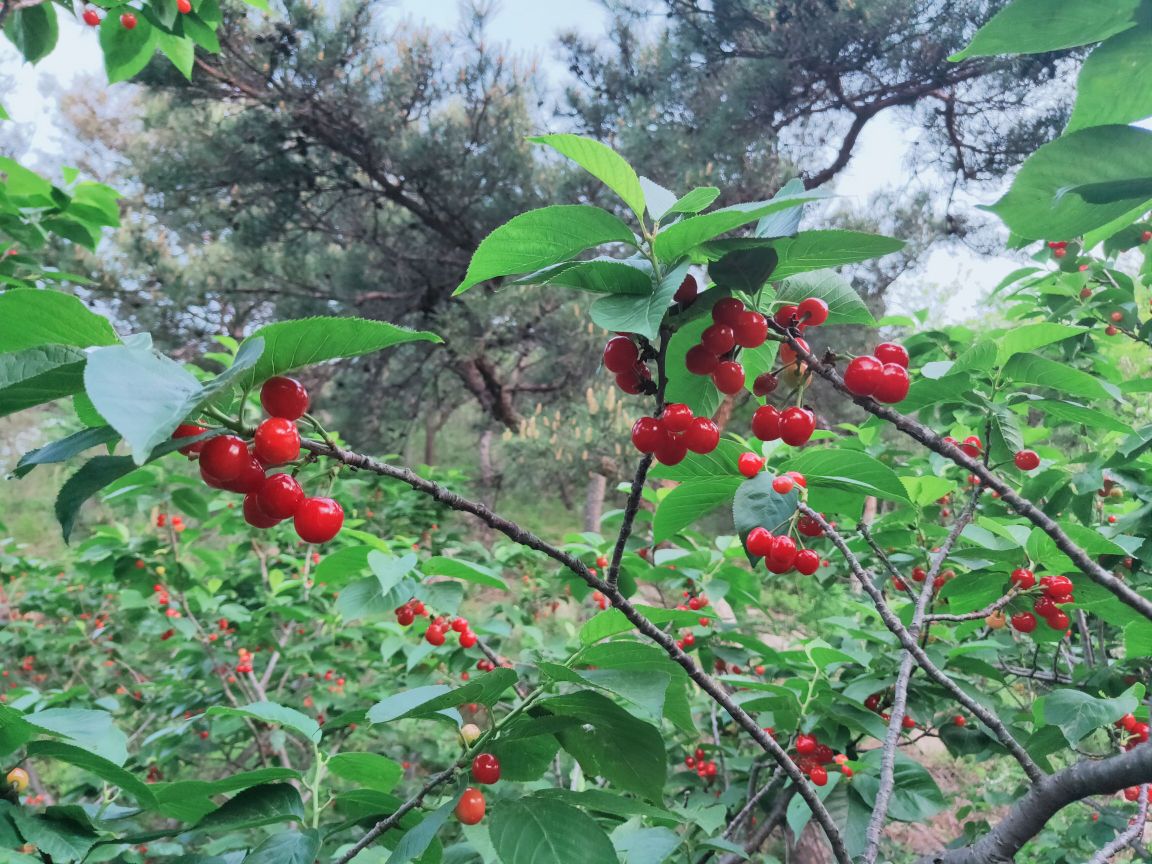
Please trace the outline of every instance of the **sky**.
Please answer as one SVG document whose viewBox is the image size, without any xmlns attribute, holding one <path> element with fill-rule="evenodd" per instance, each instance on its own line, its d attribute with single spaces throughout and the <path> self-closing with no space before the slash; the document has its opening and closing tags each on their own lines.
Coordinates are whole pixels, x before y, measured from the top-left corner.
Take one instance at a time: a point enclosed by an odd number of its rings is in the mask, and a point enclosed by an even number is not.
<svg viewBox="0 0 1152 864">
<path fill-rule="evenodd" d="M 0 42 L 0 84 L 11 82 L 11 88 L 0 90 L 0 101 L 31 144 L 23 159 L 49 176 L 58 175 L 64 134 L 58 123 L 57 95 L 75 85 L 104 87 L 96 32 L 61 14 L 59 47 L 36 67 L 18 63 L 11 46 Z M 513 51 L 539 59 L 541 73 L 552 88 L 563 84 L 568 71 L 552 58 L 558 32 L 574 29 L 590 34 L 603 33 L 608 18 L 596 0 L 550 0 L 543 15 L 540 0 L 499 0 L 489 28 L 492 39 L 508 44 Z M 932 284 L 944 305 L 931 311 L 934 322 L 967 320 L 978 313 L 983 296 L 1019 263 L 1007 258 L 975 258 L 962 249 L 936 248 L 920 268 L 903 278 L 888 292 L 890 314 L 907 314 L 915 311 L 907 302 L 923 296 L 916 282 Z M 901 188 L 906 182 L 905 162 L 911 141 L 891 112 L 882 114 L 865 128 L 850 166 L 835 181 L 835 192 L 844 201 L 862 204 L 878 191 Z M 394 19 L 408 17 L 437 27 L 454 28 L 460 19 L 458 0 L 396 0 L 385 14 Z M 4 145 L 4 126 L 0 125 L 0 146 Z"/>
</svg>

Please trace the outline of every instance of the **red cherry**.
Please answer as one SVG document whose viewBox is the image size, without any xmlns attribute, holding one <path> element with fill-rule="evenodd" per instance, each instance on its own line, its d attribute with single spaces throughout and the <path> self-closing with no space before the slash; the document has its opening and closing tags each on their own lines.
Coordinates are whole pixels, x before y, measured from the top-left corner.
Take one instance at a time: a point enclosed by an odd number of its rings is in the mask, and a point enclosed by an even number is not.
<svg viewBox="0 0 1152 864">
<path fill-rule="evenodd" d="M 276 376 L 265 381 L 261 389 L 260 400 L 264 409 L 270 416 L 293 420 L 299 419 L 309 408 L 309 396 L 303 385 L 296 379 L 284 376 Z"/>
<path fill-rule="evenodd" d="M 89 6 L 85 8 L 82 17 L 84 22 L 89 26 L 94 27 L 98 27 L 101 22 L 101 17 L 95 8 Z"/>
<path fill-rule="evenodd" d="M 888 363 L 883 366 L 880 383 L 872 395 L 878 401 L 890 404 L 901 402 L 907 396 L 910 385 L 910 381 L 907 370 L 898 364 Z"/>
<path fill-rule="evenodd" d="M 415 614 L 413 610 L 409 607 L 405 606 L 396 610 L 397 623 L 405 627 L 409 626 L 414 622 Z"/>
<path fill-rule="evenodd" d="M 768 326 L 766 318 L 761 314 L 752 310 L 746 310 L 739 315 L 734 330 L 736 343 L 742 347 L 752 349 L 763 345 L 767 338 Z"/>
<path fill-rule="evenodd" d="M 462 795 L 455 809 L 455 815 L 462 824 L 471 825 L 479 823 L 484 817 L 486 805 L 484 796 L 482 792 L 472 787 L 468 787 Z"/>
<path fill-rule="evenodd" d="M 1059 630 L 1063 630 L 1067 629 L 1070 623 L 1069 615 L 1058 609 L 1046 617 L 1046 622 L 1052 629 Z"/>
<path fill-rule="evenodd" d="M 426 630 L 425 635 L 425 640 L 433 646 L 442 646 L 446 638 L 444 629 L 431 623 Z"/>
<path fill-rule="evenodd" d="M 1018 469 L 1025 471 L 1031 471 L 1038 467 L 1040 463 L 1040 458 L 1036 452 L 1029 450 L 1023 450 L 1018 452 L 1014 456 L 1014 461 Z"/>
<path fill-rule="evenodd" d="M 819 298 L 811 297 L 802 301 L 799 305 L 798 310 L 801 321 L 808 326 L 818 326 L 824 323 L 828 319 L 829 309 L 827 303 Z"/>
<path fill-rule="evenodd" d="M 259 460 L 266 465 L 271 466 L 287 463 L 299 458 L 300 450 L 300 435 L 293 421 L 274 417 L 264 421 L 257 427 L 254 438 L 254 453 Z"/>
<path fill-rule="evenodd" d="M 698 296 L 699 288 L 696 278 L 692 275 L 688 274 L 679 287 L 673 297 L 674 302 L 687 306 L 692 304 Z"/>
<path fill-rule="evenodd" d="M 466 630 L 459 635 L 459 643 L 461 647 L 467 649 L 473 647 L 478 640 L 477 634 L 470 630 Z"/>
<path fill-rule="evenodd" d="M 815 737 L 807 734 L 801 734 L 796 737 L 795 748 L 797 753 L 801 755 L 812 755 L 817 749 L 818 743 Z"/>
<path fill-rule="evenodd" d="M 135 15 L 131 13 L 125 13 L 120 16 L 120 22 L 123 28 L 127 30 L 133 30 L 137 25 L 137 19 Z"/>
<path fill-rule="evenodd" d="M 763 457 L 757 454 L 750 452 L 744 452 L 739 457 L 737 466 L 739 473 L 748 478 L 755 477 L 763 468 L 765 461 Z"/>
<path fill-rule="evenodd" d="M 821 766 L 813 766 L 809 772 L 809 778 L 814 785 L 820 787 L 826 785 L 828 778 L 827 770 Z"/>
<path fill-rule="evenodd" d="M 864 355 L 854 358 L 845 369 L 844 378 L 845 387 L 853 394 L 859 396 L 871 396 L 880 385 L 883 377 L 884 364 L 874 356 Z"/>
<path fill-rule="evenodd" d="M 778 357 L 780 363 L 787 367 L 797 362 L 797 354 L 791 345 L 785 343 L 780 346 Z M 810 352 L 810 347 L 806 341 L 798 338 L 795 342 L 806 351 Z"/>
<path fill-rule="evenodd" d="M 684 435 L 684 442 L 690 451 L 700 454 L 711 453 L 718 445 L 720 438 L 720 431 L 717 425 L 707 417 L 698 417 L 693 419 L 692 423 Z"/>
<path fill-rule="evenodd" d="M 979 457 L 982 451 L 982 440 L 977 436 L 973 435 L 966 438 L 959 446 L 962 451 L 967 455 L 973 458 Z"/>
<path fill-rule="evenodd" d="M 787 444 L 794 446 L 800 446 L 807 443 L 814 431 L 816 423 L 815 416 L 810 410 L 795 406 L 787 409 L 781 416 L 781 439 Z"/>
<path fill-rule="evenodd" d="M 1064 258 L 1067 254 L 1067 249 L 1063 247 L 1058 247 L 1053 250 L 1053 255 L 1057 258 Z"/>
<path fill-rule="evenodd" d="M 767 557 L 767 567 L 774 573 L 784 573 L 791 569 L 798 554 L 797 546 L 791 538 L 785 535 L 778 535 L 773 540 L 772 547 Z"/>
<path fill-rule="evenodd" d="M 1132 802 L 1138 801 L 1140 794 L 1140 786 L 1133 786 L 1125 789 L 1123 793 L 1126 800 Z"/>
<path fill-rule="evenodd" d="M 774 407 L 770 405 L 764 405 L 757 409 L 752 418 L 752 431 L 754 436 L 764 441 L 777 440 L 780 436 L 780 412 Z"/>
<path fill-rule="evenodd" d="M 251 457 L 243 440 L 233 435 L 222 435 L 204 442 L 201 452 L 200 465 L 201 471 L 222 482 L 235 481 L 249 466 Z"/>
<path fill-rule="evenodd" d="M 794 560 L 793 565 L 797 571 L 804 575 L 812 575 L 819 569 L 820 561 L 818 553 L 813 550 L 805 549 L 798 552 Z"/>
<path fill-rule="evenodd" d="M 772 482 L 772 489 L 779 494 L 786 494 L 792 491 L 796 481 L 791 477 L 786 475 L 778 475 Z"/>
<path fill-rule="evenodd" d="M 263 510 L 259 503 L 255 494 L 249 492 L 244 498 L 242 507 L 243 517 L 248 524 L 256 528 L 265 529 L 270 528 L 278 524 L 281 520 L 270 515 Z"/>
<path fill-rule="evenodd" d="M 266 478 L 256 494 L 257 504 L 269 516 L 276 519 L 284 519 L 293 517 L 306 495 L 296 478 L 288 474 L 278 473 Z"/>
<path fill-rule="evenodd" d="M 680 463 L 686 456 L 688 451 L 687 442 L 682 438 L 675 437 L 665 432 L 664 438 L 654 451 L 655 459 L 666 466 L 673 466 Z"/>
<path fill-rule="evenodd" d="M 686 367 L 690 373 L 701 376 L 710 375 L 714 372 L 719 364 L 719 357 L 702 345 L 696 345 L 687 351 L 685 359 Z"/>
<path fill-rule="evenodd" d="M 738 299 L 729 297 L 719 300 L 712 308 L 712 318 L 714 322 L 726 325 L 733 328 L 737 326 L 740 314 L 745 311 L 745 305 Z"/>
<path fill-rule="evenodd" d="M 906 349 L 902 345 L 890 342 L 886 342 L 876 346 L 873 355 L 884 364 L 892 363 L 908 369 L 909 363 L 909 355 Z"/>
<path fill-rule="evenodd" d="M 916 727 L 915 720 L 906 714 L 902 719 L 901 724 L 903 728 L 907 729 L 911 729 Z"/>
<path fill-rule="evenodd" d="M 1016 630 L 1023 633 L 1031 633 L 1037 628 L 1037 619 L 1031 612 L 1022 612 L 1013 615 L 1010 620 L 1012 627 Z"/>
<path fill-rule="evenodd" d="M 683 433 L 689 428 L 693 419 L 693 413 L 690 407 L 681 403 L 672 403 L 666 405 L 661 415 L 660 420 L 665 430 L 672 433 Z"/>
<path fill-rule="evenodd" d="M 194 424 L 180 424 L 173 433 L 172 440 L 195 437 L 209 430 L 205 427 Z M 201 441 L 179 449 L 179 452 L 185 455 L 198 454 L 203 448 L 205 441 Z"/>
<path fill-rule="evenodd" d="M 1123 313 L 1119 311 L 1114 311 L 1110 316 L 1111 320 L 1116 323 L 1120 323 L 1123 319 Z"/>
<path fill-rule="evenodd" d="M 1063 576 L 1052 576 L 1046 588 L 1046 594 L 1058 602 L 1060 598 L 1066 597 L 1072 594 L 1074 590 L 1074 585 L 1069 577 Z"/>
<path fill-rule="evenodd" d="M 791 327 L 793 318 L 799 318 L 799 307 L 795 305 L 785 305 L 775 312 L 773 317 L 774 321 L 782 327 Z"/>
<path fill-rule="evenodd" d="M 759 397 L 765 397 L 773 393 L 777 389 L 779 382 L 776 376 L 771 373 L 766 372 L 756 377 L 753 384 L 753 394 Z"/>
<path fill-rule="evenodd" d="M 815 519 L 806 515 L 802 515 L 797 522 L 797 529 L 801 535 L 808 537 L 818 537 L 823 535 L 823 529 Z"/>
<path fill-rule="evenodd" d="M 955 715 L 953 719 L 953 724 L 958 727 L 965 727 L 967 722 L 966 718 L 961 715 Z"/>
<path fill-rule="evenodd" d="M 631 439 L 636 449 L 645 454 L 654 452 L 664 440 L 666 436 L 664 428 L 660 421 L 651 417 L 642 417 L 636 420 L 632 428 Z"/>
<path fill-rule="evenodd" d="M 239 477 L 233 480 L 220 483 L 218 487 L 229 491 L 243 494 L 258 493 L 265 481 L 265 470 L 262 464 L 253 456 L 249 456 L 247 465 Z M 205 474 L 202 469 L 201 474 Z"/>
<path fill-rule="evenodd" d="M 324 543 L 336 536 L 343 524 L 344 513 L 340 504 L 332 498 L 307 498 L 301 503 L 294 516 L 294 526 L 299 537 L 307 543 Z"/>
<path fill-rule="evenodd" d="M 1011 572 L 1011 582 L 1021 590 L 1027 590 L 1035 586 L 1036 580 L 1033 572 L 1025 568 L 1017 568 Z"/>
<path fill-rule="evenodd" d="M 912 569 L 911 574 L 914 581 L 919 582 L 923 582 L 925 579 L 927 574 L 923 567 L 917 566 Z"/>
<path fill-rule="evenodd" d="M 488 753 L 481 753 L 475 757 L 472 764 L 471 775 L 476 782 L 487 785 L 494 784 L 500 780 L 500 764 L 497 757 Z"/>
<path fill-rule="evenodd" d="M 190 0 L 177 0 L 177 8 L 179 13 L 183 14 L 187 14 L 191 12 L 192 8 Z"/>
<path fill-rule="evenodd" d="M 719 364 L 712 375 L 713 382 L 721 392 L 730 395 L 737 393 L 744 387 L 745 375 L 743 368 L 737 361 L 724 361 Z"/>
<path fill-rule="evenodd" d="M 614 336 L 606 343 L 603 353 L 603 364 L 608 371 L 617 374 L 625 373 L 632 369 L 639 361 L 640 357 L 639 350 L 633 341 L 625 336 Z"/>
<path fill-rule="evenodd" d="M 618 387 L 624 392 L 631 395 L 636 395 L 643 392 L 645 381 L 650 380 L 650 373 L 645 366 L 639 364 L 626 372 L 615 375 L 615 380 Z"/>
<path fill-rule="evenodd" d="M 736 344 L 735 329 L 727 325 L 715 323 L 703 331 L 700 344 L 710 352 L 718 356 L 725 354 L 733 349 Z"/>
<path fill-rule="evenodd" d="M 764 528 L 759 526 L 753 528 L 749 533 L 746 539 L 746 548 L 749 554 L 758 557 L 765 557 L 771 552 L 774 539 L 773 535 Z"/>
<path fill-rule="evenodd" d="M 1112 325 L 1108 325 L 1105 329 L 1106 336 L 1115 336 L 1120 332 L 1118 328 Z"/>
</svg>

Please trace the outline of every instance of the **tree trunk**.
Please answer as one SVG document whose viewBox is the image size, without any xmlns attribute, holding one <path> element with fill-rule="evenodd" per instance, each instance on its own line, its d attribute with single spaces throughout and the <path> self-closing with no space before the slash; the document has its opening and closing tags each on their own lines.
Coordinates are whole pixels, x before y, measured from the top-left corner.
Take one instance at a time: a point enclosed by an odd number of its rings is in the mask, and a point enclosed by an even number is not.
<svg viewBox="0 0 1152 864">
<path fill-rule="evenodd" d="M 584 511 L 584 530 L 588 532 L 599 532 L 608 480 L 605 475 L 595 472 L 589 472 Z"/>
</svg>

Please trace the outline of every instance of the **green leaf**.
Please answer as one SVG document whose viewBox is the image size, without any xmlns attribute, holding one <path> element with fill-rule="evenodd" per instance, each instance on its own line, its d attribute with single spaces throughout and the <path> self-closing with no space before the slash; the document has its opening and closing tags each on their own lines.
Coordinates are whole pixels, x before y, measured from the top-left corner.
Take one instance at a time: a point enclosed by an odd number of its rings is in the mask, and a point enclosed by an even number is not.
<svg viewBox="0 0 1152 864">
<path fill-rule="evenodd" d="M 327 768 L 330 773 L 363 787 L 385 793 L 391 792 L 403 776 L 403 770 L 400 764 L 379 754 L 366 752 L 343 752 L 333 756 L 328 760 Z"/>
<path fill-rule="evenodd" d="M 100 837 L 89 828 L 69 819 L 52 819 L 39 815 L 34 815 L 23 808 L 13 808 L 8 814 L 25 840 L 35 845 L 40 856 L 49 856 L 53 864 L 66 864 L 83 861 Z"/>
<path fill-rule="evenodd" d="M 689 263 L 685 261 L 665 274 L 653 292 L 646 296 L 614 295 L 600 298 L 591 306 L 590 315 L 594 323 L 606 330 L 639 334 L 651 340 L 657 339 L 660 326 L 677 290 L 688 273 Z"/>
<path fill-rule="evenodd" d="M 123 456 L 99 456 L 91 459 L 87 462 L 64 483 L 57 496 L 54 508 L 55 515 L 62 529 L 63 539 L 68 542 L 74 529 L 82 505 L 97 492 L 111 483 L 132 472 L 137 467 L 131 457 Z"/>
<path fill-rule="evenodd" d="M 76 766 L 123 790 L 131 795 L 143 809 L 154 809 L 158 803 L 155 795 L 150 787 L 114 762 L 87 749 L 60 741 L 50 740 L 31 741 L 27 746 L 27 753 L 30 758 L 51 759 Z"/>
<path fill-rule="evenodd" d="M 1035 354 L 1025 353 L 1013 356 L 1006 364 L 1003 371 L 1006 378 L 1019 384 L 1030 384 L 1051 389 L 1074 396 L 1092 399 L 1120 399 L 1120 393 L 1113 385 L 1064 363 L 1060 363 Z"/>
<path fill-rule="evenodd" d="M 130 79 L 145 68 L 155 52 L 159 34 L 145 15 L 137 14 L 137 26 L 129 31 L 119 22 L 120 15 L 115 11 L 106 15 L 99 28 L 99 40 L 109 84 Z"/>
<path fill-rule="evenodd" d="M 1112 37 L 1095 48 L 1083 64 L 1078 77 L 1076 102 L 1066 132 L 1093 126 L 1113 124 L 1126 124 L 1152 116 L 1152 70 L 1146 60 L 1152 53 L 1152 27 L 1142 25 Z"/>
<path fill-rule="evenodd" d="M 721 397 L 710 376 L 700 376 L 689 373 L 685 365 L 687 351 L 699 343 L 703 330 L 713 323 L 709 315 L 703 315 L 692 320 L 677 329 L 670 341 L 667 349 L 666 366 L 668 381 L 666 392 L 666 401 L 687 404 L 697 416 L 712 416 L 720 405 Z"/>
<path fill-rule="evenodd" d="M 4 26 L 5 34 L 21 53 L 27 62 L 35 64 L 48 55 L 56 46 L 58 38 L 58 24 L 56 10 L 54 4 L 46 2 L 38 5 L 16 10 L 12 12 Z"/>
<path fill-rule="evenodd" d="M 784 280 L 778 287 L 777 302 L 796 304 L 809 297 L 821 298 L 828 304 L 829 314 L 826 325 L 843 324 L 862 324 L 873 325 L 875 320 L 865 303 L 847 281 L 834 271 L 822 271 L 811 273 L 803 273 Z"/>
<path fill-rule="evenodd" d="M 645 209 L 645 196 L 636 172 L 628 162 L 614 150 L 596 140 L 571 134 L 554 134 L 528 138 L 530 142 L 545 144 L 575 162 L 614 191 L 636 216 L 642 222 Z"/>
<path fill-rule="evenodd" d="M 507 585 L 492 569 L 476 563 L 442 556 L 434 556 L 421 563 L 421 572 L 428 576 L 446 576 L 489 587 L 507 590 Z"/>
<path fill-rule="evenodd" d="M 452 689 L 442 685 L 431 685 L 415 688 L 396 694 L 377 703 L 368 711 L 368 721 L 378 724 L 406 718 L 431 716 L 463 704 L 476 703 L 491 705 L 498 701 L 507 690 L 515 685 L 518 676 L 512 669 L 498 668 L 477 677 L 461 687 Z"/>
<path fill-rule="evenodd" d="M 1088 328 L 1049 322 L 1043 322 L 1014 328 L 998 340 L 995 365 L 1002 366 L 1008 359 L 1016 354 L 1030 352 L 1037 348 L 1062 341 L 1085 332 Z M 959 368 L 952 371 L 961 371 Z"/>
<path fill-rule="evenodd" d="M 407 864 L 425 853 L 435 839 L 436 835 L 445 823 L 455 807 L 459 798 L 458 793 L 450 798 L 436 810 L 424 817 L 420 823 L 406 832 L 384 864 Z"/>
<path fill-rule="evenodd" d="M 213 782 L 199 781 L 186 781 L 158 784 L 152 787 L 156 792 L 161 812 L 167 817 L 190 823 L 195 822 L 218 808 L 213 799 L 218 796 L 276 781 L 299 779 L 300 773 L 287 768 L 268 768 L 258 770 L 238 773 Z"/>
<path fill-rule="evenodd" d="M 779 262 L 773 275 L 773 280 L 781 280 L 799 274 L 877 258 L 899 251 L 906 245 L 903 241 L 885 236 L 853 231 L 829 230 L 825 231 L 805 231 L 793 237 L 777 239 L 772 243 L 779 256 Z"/>
<path fill-rule="evenodd" d="M 540 779 L 551 766 L 559 750 L 559 743 L 553 735 L 554 727 L 542 728 L 542 720 L 524 718 L 519 718 L 501 729 L 499 736 L 485 745 L 487 751 L 496 756 L 500 762 L 502 779 L 520 782 L 532 782 Z M 542 719 L 551 722 L 560 720 L 571 724 L 575 722 L 568 718 L 547 717 Z"/>
<path fill-rule="evenodd" d="M 425 331 L 414 331 L 385 322 L 356 318 L 314 317 L 270 324 L 258 329 L 241 344 L 240 349 L 262 339 L 264 347 L 255 366 L 237 382 L 242 387 L 251 388 L 269 378 L 330 360 L 360 356 L 402 344 L 420 341 L 441 343 L 440 337 Z"/>
<path fill-rule="evenodd" d="M 800 204 L 825 198 L 828 194 L 815 191 L 800 191 L 766 201 L 738 204 L 686 219 L 671 225 L 657 234 L 653 244 L 654 251 L 661 260 L 668 261 L 677 259 L 698 245 L 775 212 L 795 207 Z"/>
<path fill-rule="evenodd" d="M 710 206 L 720 195 L 721 190 L 716 187 L 696 187 L 677 200 L 666 212 L 657 218 L 672 214 L 696 214 Z"/>
<path fill-rule="evenodd" d="M 651 271 L 644 261 L 627 262 L 603 257 L 587 261 L 567 262 L 550 267 L 516 280 L 513 284 L 567 287 L 599 294 L 648 295 L 652 289 Z"/>
<path fill-rule="evenodd" d="M 1027 240 L 1070 239 L 1108 224 L 1136 208 L 1147 209 L 1152 192 L 1135 181 L 1148 177 L 1152 153 L 1152 132 L 1132 126 L 1108 125 L 1083 129 L 1063 136 L 1039 148 L 1021 167 L 1008 193 L 988 209 L 997 214 L 1014 233 Z M 1091 202 L 1093 188 L 1103 183 L 1111 192 L 1101 204 Z"/>
<path fill-rule="evenodd" d="M 1120 696 L 1113 699 L 1098 698 L 1080 690 L 1066 689 L 1056 690 L 1045 697 L 1042 711 L 1044 722 L 1060 729 L 1070 746 L 1075 746 L 1093 730 L 1113 723 L 1137 708 L 1143 692 L 1143 686 L 1137 683 Z"/>
<path fill-rule="evenodd" d="M 586 205 L 555 205 L 520 214 L 496 229 L 483 240 L 472 257 L 465 279 L 454 291 L 454 297 L 482 282 L 499 277 L 533 272 L 571 258 L 588 249 L 611 243 L 636 244 L 632 230 L 615 216 L 599 208 Z"/>
<path fill-rule="evenodd" d="M 195 41 L 189 38 L 161 32 L 158 35 L 158 46 L 160 50 L 184 76 L 187 80 L 191 81 L 195 57 Z"/>
<path fill-rule="evenodd" d="M 99 426 L 83 430 L 24 454 L 20 459 L 14 472 L 15 477 L 23 477 L 39 465 L 60 463 L 68 460 L 93 447 L 108 444 L 118 439 L 117 433 L 110 426 Z"/>
<path fill-rule="evenodd" d="M 654 672 L 667 676 L 669 680 L 663 699 L 663 715 L 689 734 L 695 734 L 691 706 L 688 700 L 689 679 L 685 670 L 657 646 L 632 640 L 612 640 L 587 647 L 579 654 L 580 665 L 595 668 L 581 671 L 581 675 L 605 689 L 620 693 L 635 702 L 631 695 L 627 695 L 616 689 L 616 684 L 602 677 L 596 678 L 598 672 L 627 672 L 639 675 Z M 631 687 L 631 682 L 620 679 L 620 687 Z"/>
<path fill-rule="evenodd" d="M 795 490 L 783 495 L 775 491 L 771 486 L 775 476 L 768 472 L 761 472 L 754 477 L 743 482 L 736 493 L 733 504 L 733 518 L 736 529 L 742 540 L 746 539 L 749 532 L 756 527 L 762 527 L 772 533 L 779 533 L 781 527 L 787 524 L 796 511 L 799 498 Z"/>
<path fill-rule="evenodd" d="M 1077 424 L 1119 432 L 1129 433 L 1133 430 L 1128 424 L 1111 414 L 1086 407 L 1072 402 L 1042 399 L 1027 402 L 1027 406 L 1041 411 L 1052 418 L 1070 423 Z"/>
<path fill-rule="evenodd" d="M 787 470 L 798 471 L 805 476 L 810 490 L 828 487 L 864 495 L 872 495 L 882 499 L 897 501 L 908 501 L 907 493 L 899 478 L 892 469 L 868 455 L 859 451 L 824 448 L 806 448 L 786 465 Z"/>
<path fill-rule="evenodd" d="M 290 821 L 303 822 L 305 814 L 302 800 L 298 791 L 288 784 L 277 783 L 255 786 L 243 790 L 217 809 L 204 816 L 196 825 L 197 830 L 211 832 L 214 837 L 233 831 Z"/>
<path fill-rule="evenodd" d="M 950 493 L 956 489 L 956 484 L 952 481 L 942 477 L 930 476 L 901 476 L 900 480 L 906 491 L 911 502 L 922 507 L 930 504 Z"/>
<path fill-rule="evenodd" d="M 235 708 L 227 706 L 213 706 L 205 713 L 209 716 L 235 716 L 246 717 L 270 724 L 276 724 L 295 732 L 314 744 L 320 742 L 322 733 L 320 726 L 314 719 L 294 709 L 271 702 L 257 702 Z"/>
<path fill-rule="evenodd" d="M 44 345 L 0 355 L 0 417 L 5 416 L 79 392 L 83 388 L 84 353 L 76 348 L 59 345 Z"/>
<path fill-rule="evenodd" d="M 1087 4 L 1074 0 L 1015 0 L 995 14 L 974 36 L 967 47 L 949 58 L 954 62 L 970 57 L 1043 53 L 1080 46 L 1103 40 L 1135 25 L 1134 14 L 1141 0 L 1112 0 L 1108 3 Z"/>
<path fill-rule="evenodd" d="M 322 846 L 322 838 L 319 831 L 309 829 L 301 832 L 292 832 L 275 835 L 267 838 L 251 851 L 243 860 L 242 864 L 313 864 Z"/>
<path fill-rule="evenodd" d="M 112 716 L 105 711 L 74 708 L 49 708 L 25 716 L 25 721 L 51 734 L 63 737 L 93 754 L 116 765 L 122 765 L 127 759 L 127 735 L 114 724 Z"/>
<path fill-rule="evenodd" d="M 610 608 L 599 612 L 585 623 L 580 631 L 581 642 L 585 645 L 589 645 L 611 636 L 632 631 L 634 626 L 619 609 Z M 636 609 L 656 624 L 670 623 L 677 627 L 687 627 L 696 625 L 700 618 L 715 617 L 710 609 L 690 611 L 653 607 L 636 604 Z"/>
<path fill-rule="evenodd" d="M 671 490 L 659 503 L 654 519 L 653 538 L 656 543 L 663 542 L 715 509 L 731 501 L 742 484 L 744 478 L 737 476 L 720 476 L 705 480 L 688 481 Z"/>
<path fill-rule="evenodd" d="M 924 822 L 944 808 L 946 804 L 944 797 L 931 774 L 919 764 L 902 753 L 898 753 L 895 764 L 894 785 L 889 811 L 890 818 L 906 822 Z M 873 807 L 879 786 L 880 765 L 882 757 L 881 750 L 871 750 L 861 755 L 860 760 L 868 766 L 868 770 L 859 772 L 853 779 L 853 787 L 869 807 Z"/>
<path fill-rule="evenodd" d="M 502 864 L 619 864 L 612 842 L 597 822 L 582 811 L 556 800 L 542 797 L 534 797 L 511 801 L 504 801 L 494 808 L 489 827 L 490 838 Z"/>
<path fill-rule="evenodd" d="M 718 286 L 728 290 L 755 294 L 768 282 L 769 278 L 777 278 L 778 253 L 774 248 L 762 247 L 736 248 L 724 254 L 708 268 L 708 274 Z"/>
</svg>

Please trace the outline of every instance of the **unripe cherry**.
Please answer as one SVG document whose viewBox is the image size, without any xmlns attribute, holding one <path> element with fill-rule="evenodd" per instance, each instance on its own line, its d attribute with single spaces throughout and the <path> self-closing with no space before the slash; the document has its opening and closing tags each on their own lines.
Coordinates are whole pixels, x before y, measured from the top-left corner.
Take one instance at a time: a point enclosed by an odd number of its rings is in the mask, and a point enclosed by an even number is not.
<svg viewBox="0 0 1152 864">
<path fill-rule="evenodd" d="M 796 352 L 790 344 L 785 343 L 780 345 L 778 356 L 779 362 L 785 366 L 791 366 L 797 362 L 798 356 Z M 804 339 L 798 338 L 795 342 L 806 351 L 811 352 L 809 344 Z"/>
</svg>

